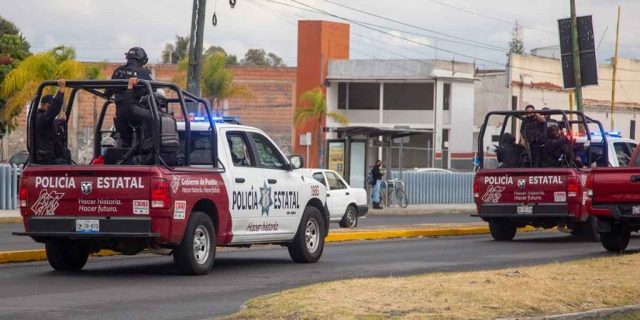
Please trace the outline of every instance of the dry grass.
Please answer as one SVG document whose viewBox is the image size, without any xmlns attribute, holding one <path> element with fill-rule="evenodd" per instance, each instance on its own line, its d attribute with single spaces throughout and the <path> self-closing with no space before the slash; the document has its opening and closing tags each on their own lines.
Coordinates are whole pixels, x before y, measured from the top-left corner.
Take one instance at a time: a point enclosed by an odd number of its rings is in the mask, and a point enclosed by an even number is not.
<svg viewBox="0 0 640 320">
<path fill-rule="evenodd" d="M 248 302 L 247 307 L 226 319 L 489 319 L 508 316 L 531 316 L 572 312 L 640 303 L 640 254 L 634 254 L 563 263 L 490 271 L 455 273 L 443 273 L 415 276 L 349 280 L 312 285 L 254 299 Z"/>
</svg>

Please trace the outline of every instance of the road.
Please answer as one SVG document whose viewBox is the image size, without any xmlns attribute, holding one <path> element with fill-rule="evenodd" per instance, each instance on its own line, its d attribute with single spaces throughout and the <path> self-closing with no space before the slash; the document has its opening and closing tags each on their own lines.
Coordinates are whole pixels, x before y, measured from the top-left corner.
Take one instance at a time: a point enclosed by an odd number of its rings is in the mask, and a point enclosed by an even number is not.
<svg viewBox="0 0 640 320">
<path fill-rule="evenodd" d="M 396 216 L 368 216 L 359 220 L 358 226 L 355 230 L 366 228 L 389 226 L 396 227 L 405 225 L 409 226 L 419 224 L 457 223 L 480 222 L 479 218 L 474 217 L 464 214 L 430 214 L 428 215 Z M 36 243 L 28 237 L 22 237 L 12 236 L 11 233 L 15 231 L 23 231 L 23 225 L 19 223 L 8 223 L 6 224 L 0 224 L 0 251 L 20 250 L 31 249 L 40 249 L 45 247 L 41 244 Z M 332 223 L 331 227 L 335 229 L 339 228 L 338 223 Z"/>
<path fill-rule="evenodd" d="M 45 262 L 1 265 L 0 273 L 0 319 L 137 319 L 141 318 L 164 319 L 204 319 L 237 311 L 249 298 L 311 283 L 338 279 L 379 276 L 383 277 L 436 272 L 488 269 L 546 263 L 609 255 L 599 243 L 581 242 L 567 235 L 555 232 L 519 234 L 514 242 L 493 242 L 489 236 L 452 237 L 337 243 L 328 245 L 320 262 L 308 265 L 295 264 L 291 262 L 285 249 L 278 247 L 230 250 L 219 253 L 213 270 L 209 275 L 198 277 L 177 275 L 170 257 L 146 255 L 142 256 L 93 258 L 81 273 L 53 272 Z M 634 238 L 629 248 L 636 251 L 640 251 L 640 239 Z"/>
</svg>

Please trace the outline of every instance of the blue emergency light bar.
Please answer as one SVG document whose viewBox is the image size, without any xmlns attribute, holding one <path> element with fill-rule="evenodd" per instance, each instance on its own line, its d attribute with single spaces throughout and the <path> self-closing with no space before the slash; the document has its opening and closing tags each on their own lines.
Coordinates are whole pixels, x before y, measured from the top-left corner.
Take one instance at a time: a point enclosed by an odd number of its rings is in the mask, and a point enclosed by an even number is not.
<svg viewBox="0 0 640 320">
<path fill-rule="evenodd" d="M 212 118 L 215 123 L 225 123 L 240 124 L 240 117 L 236 116 L 215 116 Z M 193 122 L 208 122 L 208 120 L 206 116 L 195 116 L 190 120 Z"/>
<path fill-rule="evenodd" d="M 622 138 L 622 135 L 620 131 L 609 131 L 604 133 L 610 137 Z M 599 132 L 592 132 L 591 135 L 594 136 L 601 136 L 601 133 Z"/>
</svg>

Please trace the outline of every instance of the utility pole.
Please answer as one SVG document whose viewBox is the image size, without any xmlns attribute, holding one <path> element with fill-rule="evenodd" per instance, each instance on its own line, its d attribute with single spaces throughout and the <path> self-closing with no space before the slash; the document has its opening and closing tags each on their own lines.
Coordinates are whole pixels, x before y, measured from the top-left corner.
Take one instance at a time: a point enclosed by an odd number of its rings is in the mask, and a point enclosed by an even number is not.
<svg viewBox="0 0 640 320">
<path fill-rule="evenodd" d="M 206 0 L 193 0 L 193 6 L 191 32 L 189 42 L 189 55 L 187 79 L 187 91 L 195 95 L 200 95 L 200 79 L 202 62 L 203 38 L 205 12 L 206 4 Z"/>
<path fill-rule="evenodd" d="M 582 89 L 581 70 L 580 63 L 579 46 L 578 35 L 577 20 L 576 13 L 575 0 L 570 0 L 571 22 L 572 45 L 573 49 L 574 78 L 575 78 L 575 90 L 576 107 L 577 111 L 583 111 L 582 98 Z"/>
<path fill-rule="evenodd" d="M 619 33 L 620 11 L 620 6 L 618 6 L 617 17 L 616 36 L 614 53 L 614 57 L 612 62 L 613 66 L 612 77 L 612 91 L 611 96 L 610 117 L 610 130 L 614 130 L 614 113 L 615 99 L 616 79 L 618 56 L 618 37 Z"/>
</svg>

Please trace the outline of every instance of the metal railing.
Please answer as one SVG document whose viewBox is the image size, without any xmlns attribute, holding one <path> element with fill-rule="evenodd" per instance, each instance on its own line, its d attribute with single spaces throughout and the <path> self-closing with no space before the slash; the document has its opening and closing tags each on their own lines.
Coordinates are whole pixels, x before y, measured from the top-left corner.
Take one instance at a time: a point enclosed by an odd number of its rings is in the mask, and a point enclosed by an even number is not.
<svg viewBox="0 0 640 320">
<path fill-rule="evenodd" d="M 405 182 L 405 191 L 409 204 L 454 204 L 473 203 L 473 184 L 474 172 L 419 172 L 405 171 L 401 174 L 396 171 L 391 171 L 391 178 L 398 178 Z"/>
<path fill-rule="evenodd" d="M 0 210 L 14 210 L 18 208 L 18 195 L 19 179 L 21 171 L 21 168 L 17 166 L 8 164 L 0 164 Z"/>
</svg>

